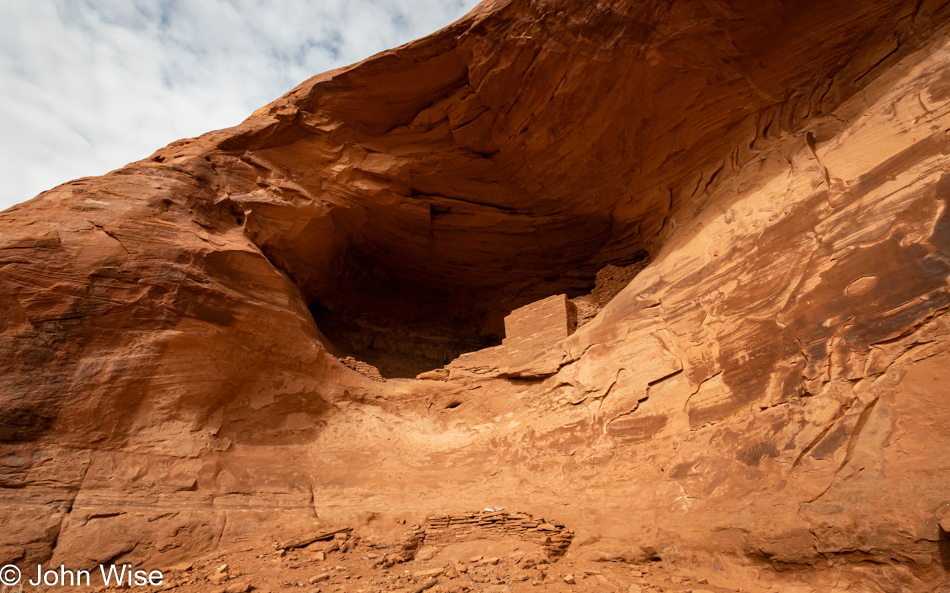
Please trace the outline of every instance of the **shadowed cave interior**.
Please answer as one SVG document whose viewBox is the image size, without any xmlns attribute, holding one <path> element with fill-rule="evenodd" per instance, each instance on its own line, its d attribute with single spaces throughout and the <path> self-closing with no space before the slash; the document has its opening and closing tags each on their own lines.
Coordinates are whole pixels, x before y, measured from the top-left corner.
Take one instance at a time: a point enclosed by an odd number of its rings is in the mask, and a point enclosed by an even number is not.
<svg viewBox="0 0 950 593">
<path fill-rule="evenodd" d="M 338 290 L 324 297 L 308 299 L 308 307 L 317 326 L 332 345 L 335 355 L 341 358 L 351 357 L 376 367 L 384 378 L 412 378 L 421 373 L 443 367 L 461 354 L 499 345 L 505 336 L 504 318 L 517 308 L 555 294 L 566 294 L 579 308 L 581 325 L 591 318 L 624 287 L 650 261 L 647 252 L 641 250 L 626 258 L 609 264 L 597 270 L 588 265 L 547 277 L 529 278 L 517 283 L 473 288 L 406 276 L 403 271 L 381 260 L 351 253 L 344 260 L 337 283 Z"/>
</svg>

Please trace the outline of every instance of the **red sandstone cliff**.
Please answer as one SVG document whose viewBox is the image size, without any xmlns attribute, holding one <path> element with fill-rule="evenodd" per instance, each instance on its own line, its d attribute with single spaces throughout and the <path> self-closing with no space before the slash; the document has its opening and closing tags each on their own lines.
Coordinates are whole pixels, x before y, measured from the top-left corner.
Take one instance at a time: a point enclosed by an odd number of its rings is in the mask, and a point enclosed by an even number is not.
<svg viewBox="0 0 950 593">
<path fill-rule="evenodd" d="M 950 176 L 950 39 L 941 2 L 496 1 L 429 37 L 309 80 L 238 126 L 180 141 L 106 176 L 72 181 L 0 215 L 0 562 L 88 565 L 115 560 L 168 564 L 243 543 L 280 542 L 326 525 L 360 524 L 383 540 L 396 537 L 373 524 L 497 505 L 554 518 L 575 533 L 565 561 L 660 559 L 670 570 L 704 577 L 711 586 L 842 586 L 938 591 L 950 568 L 950 540 L 939 522 L 950 508 L 950 319 Z M 508 312 L 549 295 L 589 291 L 598 269 L 648 260 L 648 266 L 596 317 L 546 353 L 560 359 L 552 374 L 530 380 L 455 368 L 414 379 L 464 353 L 499 345 Z M 345 355 L 376 365 L 388 381 L 373 381 L 338 362 Z"/>
</svg>

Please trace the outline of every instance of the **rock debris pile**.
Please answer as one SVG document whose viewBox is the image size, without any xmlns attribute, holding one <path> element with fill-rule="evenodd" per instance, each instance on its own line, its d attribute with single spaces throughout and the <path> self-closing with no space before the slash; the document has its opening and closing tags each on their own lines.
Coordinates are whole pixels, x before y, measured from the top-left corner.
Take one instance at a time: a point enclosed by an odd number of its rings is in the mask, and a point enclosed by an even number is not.
<svg viewBox="0 0 950 593">
<path fill-rule="evenodd" d="M 430 517 L 423 526 L 416 528 L 403 548 L 402 557 L 406 559 L 412 559 L 418 550 L 424 546 L 444 546 L 454 543 L 476 540 L 519 540 L 538 545 L 544 552 L 546 561 L 552 561 L 562 556 L 567 550 L 573 538 L 573 532 L 560 523 L 536 519 L 526 513 L 510 513 L 506 511 L 483 512 L 485 511 Z"/>
</svg>

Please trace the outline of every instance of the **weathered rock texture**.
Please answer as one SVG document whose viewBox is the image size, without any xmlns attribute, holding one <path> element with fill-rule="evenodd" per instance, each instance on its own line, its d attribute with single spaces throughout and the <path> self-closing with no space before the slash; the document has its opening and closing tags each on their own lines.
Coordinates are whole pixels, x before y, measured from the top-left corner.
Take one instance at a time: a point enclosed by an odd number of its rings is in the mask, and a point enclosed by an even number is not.
<svg viewBox="0 0 950 593">
<path fill-rule="evenodd" d="M 939 523 L 950 507 L 950 286 L 950 53 L 947 6 L 937 1 L 778 2 L 494 0 L 430 37 L 309 80 L 236 127 L 177 142 L 106 176 L 66 183 L 0 216 L 0 562 L 88 565 L 107 560 L 167 564 L 215 550 L 350 525 L 385 536 L 394 517 L 416 518 L 497 504 L 561 519 L 576 535 L 564 559 L 662 559 L 666 566 L 735 590 L 853 587 L 916 591 L 939 590 L 950 569 L 950 541 Z M 499 345 L 505 314 L 550 295 L 588 293 L 599 269 L 643 261 L 651 261 L 600 313 L 559 345 L 560 361 L 550 375 L 530 380 L 452 367 L 411 380 L 465 353 Z M 347 355 L 376 367 L 390 380 L 376 383 L 338 362 Z"/>
</svg>

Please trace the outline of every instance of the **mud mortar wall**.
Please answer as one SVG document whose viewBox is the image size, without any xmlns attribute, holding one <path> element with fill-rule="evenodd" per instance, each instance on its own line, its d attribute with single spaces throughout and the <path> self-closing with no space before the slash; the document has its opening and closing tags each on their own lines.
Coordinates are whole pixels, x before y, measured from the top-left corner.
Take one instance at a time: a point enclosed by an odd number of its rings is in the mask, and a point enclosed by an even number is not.
<svg viewBox="0 0 950 593">
<path fill-rule="evenodd" d="M 499 511 L 484 511 L 429 517 L 423 525 L 413 530 L 403 548 L 402 561 L 411 559 L 422 546 L 437 546 L 442 547 L 450 544 L 483 540 L 519 540 L 537 545 L 545 553 L 544 561 L 552 561 L 564 555 L 573 540 L 573 531 L 568 529 L 562 524 L 533 518 L 531 514 Z"/>
<path fill-rule="evenodd" d="M 539 545 L 544 549 L 549 559 L 554 559 L 564 555 L 571 542 L 573 533 L 562 524 L 535 519 L 529 514 L 513 514 L 501 511 L 492 513 L 470 513 L 429 518 L 424 529 L 424 545 L 438 545 L 480 539 L 519 539 Z"/>
</svg>

